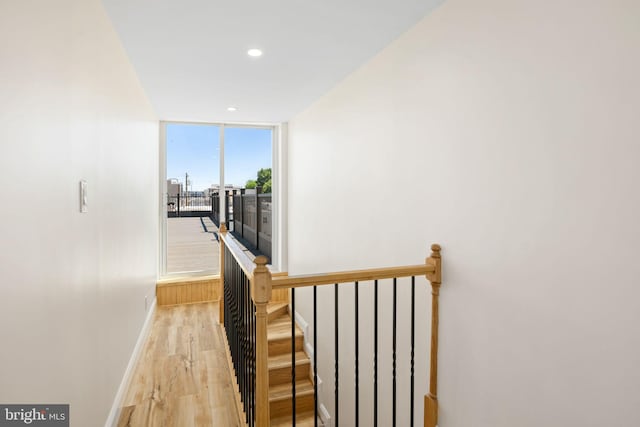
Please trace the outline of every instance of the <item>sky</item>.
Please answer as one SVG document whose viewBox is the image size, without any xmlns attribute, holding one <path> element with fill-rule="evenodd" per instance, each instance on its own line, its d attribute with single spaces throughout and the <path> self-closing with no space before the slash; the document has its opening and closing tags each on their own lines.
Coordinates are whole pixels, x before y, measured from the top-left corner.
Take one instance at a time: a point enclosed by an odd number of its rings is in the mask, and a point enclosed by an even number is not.
<svg viewBox="0 0 640 427">
<path fill-rule="evenodd" d="M 211 184 L 219 184 L 220 169 L 219 164 L 219 127 L 211 125 L 175 124 L 171 123 L 166 126 L 167 154 L 167 179 L 175 178 L 184 184 L 185 172 L 189 174 L 190 185 L 189 190 L 200 191 L 209 188 Z M 268 168 L 272 166 L 271 155 L 271 129 L 239 128 L 225 127 L 225 185 L 244 186 L 247 180 L 256 179 L 257 171 L 261 168 Z"/>
</svg>

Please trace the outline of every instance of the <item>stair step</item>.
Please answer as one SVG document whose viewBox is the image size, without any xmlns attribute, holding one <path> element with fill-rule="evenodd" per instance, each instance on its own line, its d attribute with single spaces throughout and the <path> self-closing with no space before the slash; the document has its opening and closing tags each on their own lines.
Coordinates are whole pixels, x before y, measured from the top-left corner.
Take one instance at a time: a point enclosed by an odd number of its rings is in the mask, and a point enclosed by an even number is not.
<svg viewBox="0 0 640 427">
<path fill-rule="evenodd" d="M 268 340 L 286 338 L 290 338 L 291 334 L 291 319 L 289 315 L 278 317 L 268 324 L 268 331 L 267 336 Z M 295 331 L 296 336 L 303 336 L 303 333 L 296 324 Z"/>
<path fill-rule="evenodd" d="M 314 410 L 296 414 L 296 427 L 314 427 Z M 271 427 L 292 427 L 291 415 L 289 415 L 280 417 L 272 418 L 270 423 Z"/>
<path fill-rule="evenodd" d="M 291 358 L 291 353 L 288 354 L 281 354 L 274 356 L 270 356 L 268 360 L 269 378 L 269 383 L 270 387 L 280 384 L 291 383 L 291 371 L 292 367 Z M 298 351 L 295 353 L 296 361 L 296 379 L 309 378 L 310 374 L 310 360 L 304 351 Z"/>
<path fill-rule="evenodd" d="M 269 401 L 271 402 L 285 399 L 291 399 L 292 389 L 290 381 L 286 383 L 277 385 L 270 387 L 269 392 Z M 313 384 L 310 379 L 305 379 L 300 379 L 296 381 L 296 395 L 298 399 L 298 397 L 311 394 L 313 398 L 314 389 Z"/>
<path fill-rule="evenodd" d="M 291 419 L 292 405 L 292 393 L 291 382 L 285 384 L 281 384 L 270 388 L 270 415 L 272 419 L 289 416 Z M 303 413 L 314 409 L 314 391 L 312 382 L 308 379 L 300 381 L 296 381 L 296 409 L 297 413 Z"/>
<path fill-rule="evenodd" d="M 267 338 L 269 347 L 268 351 L 270 356 L 274 356 L 291 352 L 291 320 L 288 314 L 277 318 L 268 324 Z M 295 347 L 296 351 L 300 351 L 303 349 L 304 339 L 303 333 L 296 324 L 295 331 Z"/>
<path fill-rule="evenodd" d="M 267 318 L 269 323 L 273 322 L 278 318 L 288 313 L 288 303 L 270 303 L 267 307 Z"/>
</svg>

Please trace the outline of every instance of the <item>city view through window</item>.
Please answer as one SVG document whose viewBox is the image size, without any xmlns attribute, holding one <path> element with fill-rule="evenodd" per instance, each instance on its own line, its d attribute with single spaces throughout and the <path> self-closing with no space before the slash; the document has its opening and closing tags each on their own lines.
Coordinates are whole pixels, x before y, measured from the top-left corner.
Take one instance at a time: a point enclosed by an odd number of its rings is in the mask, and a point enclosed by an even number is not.
<svg viewBox="0 0 640 427">
<path fill-rule="evenodd" d="M 215 274 L 219 272 L 219 240 L 218 231 L 221 218 L 226 217 L 227 228 L 252 252 L 271 256 L 272 128 L 224 127 L 224 150 L 220 149 L 220 125 L 167 123 L 166 128 L 166 225 L 166 274 L 194 273 Z M 222 150 L 224 154 L 224 187 L 221 187 L 220 158 Z M 221 192 L 226 201 L 226 207 L 221 208 L 220 197 Z"/>
</svg>

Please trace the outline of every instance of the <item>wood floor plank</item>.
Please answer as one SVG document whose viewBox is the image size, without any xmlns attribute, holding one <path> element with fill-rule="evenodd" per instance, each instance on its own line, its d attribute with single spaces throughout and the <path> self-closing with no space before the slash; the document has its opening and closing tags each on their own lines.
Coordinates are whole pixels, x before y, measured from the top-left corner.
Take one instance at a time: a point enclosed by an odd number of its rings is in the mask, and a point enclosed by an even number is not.
<svg viewBox="0 0 640 427">
<path fill-rule="evenodd" d="M 125 397 L 117 427 L 146 427 L 175 426 L 188 427 L 221 426 L 240 427 L 222 336 L 222 331 L 217 319 L 218 303 L 207 303 L 157 308 L 149 337 L 141 354 Z"/>
</svg>

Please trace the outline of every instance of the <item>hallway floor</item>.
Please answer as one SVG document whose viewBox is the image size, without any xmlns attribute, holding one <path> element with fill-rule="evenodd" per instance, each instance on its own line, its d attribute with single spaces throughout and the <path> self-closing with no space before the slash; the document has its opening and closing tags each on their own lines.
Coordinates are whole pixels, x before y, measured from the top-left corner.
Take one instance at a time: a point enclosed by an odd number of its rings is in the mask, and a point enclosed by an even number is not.
<svg viewBox="0 0 640 427">
<path fill-rule="evenodd" d="M 223 331 L 218 322 L 218 302 L 166 307 L 158 307 L 154 316 L 152 329 L 137 365 L 124 401 L 118 427 L 130 426 L 167 427 L 216 426 L 233 427 L 239 425 L 230 373 L 228 368 L 222 335 Z"/>
</svg>

